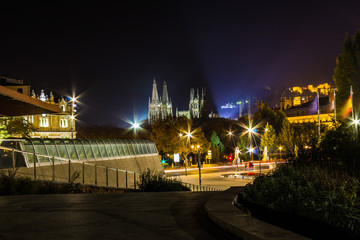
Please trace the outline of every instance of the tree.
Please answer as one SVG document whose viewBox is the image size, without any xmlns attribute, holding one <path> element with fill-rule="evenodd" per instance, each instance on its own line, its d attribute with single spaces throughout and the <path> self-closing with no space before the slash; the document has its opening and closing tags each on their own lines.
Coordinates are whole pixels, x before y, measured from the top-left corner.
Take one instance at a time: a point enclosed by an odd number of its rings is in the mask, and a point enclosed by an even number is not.
<svg viewBox="0 0 360 240">
<path fill-rule="evenodd" d="M 30 137 L 30 133 L 36 131 L 37 129 L 34 125 L 30 123 L 22 117 L 16 117 L 18 118 L 14 118 L 8 121 L 6 128 L 7 132 L 11 135 L 13 136 L 15 135 L 19 135 L 22 137 Z"/>
<path fill-rule="evenodd" d="M 240 136 L 238 141 L 237 144 L 238 149 L 239 147 L 240 153 L 241 155 L 244 160 L 250 160 L 250 155 L 248 154 L 249 142 L 249 138 L 247 134 L 244 134 Z"/>
<path fill-rule="evenodd" d="M 1 126 L 0 127 L 0 139 L 4 139 L 10 137 L 10 135 L 9 135 L 5 125 Z"/>
<path fill-rule="evenodd" d="M 279 136 L 279 141 L 280 143 L 285 149 L 288 154 L 292 154 L 294 151 L 294 130 L 287 119 L 284 119 L 283 123 Z"/>
<path fill-rule="evenodd" d="M 219 162 L 221 158 L 221 156 L 224 151 L 224 146 L 220 140 L 220 139 L 215 131 L 214 130 L 211 136 L 211 144 L 212 158 L 214 162 Z"/>
<path fill-rule="evenodd" d="M 337 88 L 336 103 L 337 112 L 340 113 L 346 101 L 350 94 L 350 85 L 353 89 L 353 102 L 355 103 L 360 101 L 360 31 L 357 31 L 354 36 L 354 42 L 352 42 L 351 38 L 348 33 L 343 44 L 343 53 L 336 58 L 336 66 L 334 70 L 333 79 Z M 357 108 L 356 103 L 353 109 Z"/>
<path fill-rule="evenodd" d="M 260 145 L 263 150 L 264 150 L 266 146 L 267 148 L 268 153 L 272 153 L 272 151 L 276 148 L 276 144 L 277 138 L 275 130 L 269 123 L 267 123 L 265 128 L 265 132 L 261 135 L 260 141 Z"/>
<path fill-rule="evenodd" d="M 155 143 L 160 152 L 170 154 L 177 153 L 181 153 L 182 159 L 186 159 L 190 153 L 197 153 L 197 148 L 192 148 L 192 146 L 199 147 L 201 153 L 207 153 L 210 147 L 210 143 L 206 138 L 201 128 L 196 128 L 195 130 L 191 131 L 191 121 L 185 117 L 180 117 L 173 119 L 172 117 L 162 120 L 161 119 L 154 122 L 152 126 L 152 131 L 150 137 Z M 191 132 L 191 138 L 185 134 L 188 133 Z"/>
</svg>

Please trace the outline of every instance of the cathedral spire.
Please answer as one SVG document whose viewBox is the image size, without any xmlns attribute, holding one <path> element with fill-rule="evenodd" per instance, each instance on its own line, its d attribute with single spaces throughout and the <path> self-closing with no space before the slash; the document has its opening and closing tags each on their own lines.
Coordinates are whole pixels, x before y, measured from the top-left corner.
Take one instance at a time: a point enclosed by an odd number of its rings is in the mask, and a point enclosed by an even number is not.
<svg viewBox="0 0 360 240">
<path fill-rule="evenodd" d="M 167 104 L 169 101 L 167 89 L 167 85 L 165 80 L 163 84 L 163 89 L 162 102 L 163 104 Z"/>
<path fill-rule="evenodd" d="M 154 77 L 153 84 L 152 97 L 152 101 L 157 101 L 159 100 L 158 95 L 157 87 L 155 78 Z"/>
</svg>

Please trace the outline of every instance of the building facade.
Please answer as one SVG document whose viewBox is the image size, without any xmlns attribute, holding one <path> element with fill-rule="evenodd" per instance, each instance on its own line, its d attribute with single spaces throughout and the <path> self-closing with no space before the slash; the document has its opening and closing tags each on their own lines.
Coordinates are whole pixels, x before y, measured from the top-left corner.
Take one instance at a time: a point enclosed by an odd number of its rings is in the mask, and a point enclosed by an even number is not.
<svg viewBox="0 0 360 240">
<path fill-rule="evenodd" d="M 73 138 L 76 138 L 76 132 L 75 121 L 72 117 L 75 111 L 74 106 L 71 106 L 72 102 L 62 97 L 59 99 L 55 99 L 51 91 L 47 96 L 44 91 L 45 90 L 41 90 L 40 94 L 36 95 L 33 89 L 30 95 L 30 85 L 24 84 L 24 81 L 21 79 L 16 79 L 3 76 L 0 76 L 0 85 L 31 97 L 36 98 L 40 100 L 49 104 L 57 106 L 61 109 L 61 113 L 57 114 L 26 115 L 22 116 L 25 120 L 34 125 L 37 130 L 31 133 L 29 137 L 38 138 L 71 138 L 73 132 Z M 9 118 L 3 118 L 5 122 L 9 120 Z"/>
<path fill-rule="evenodd" d="M 173 116 L 172 111 L 172 105 L 171 98 L 169 98 L 167 89 L 167 85 L 165 81 L 164 80 L 163 86 L 163 90 L 162 99 L 158 94 L 156 81 L 154 78 L 153 83 L 152 96 L 149 100 L 148 107 L 148 122 L 151 124 L 155 122 L 156 120 L 161 119 L 165 119 L 165 118 Z"/>
<path fill-rule="evenodd" d="M 280 110 L 284 110 L 288 109 L 292 107 L 298 106 L 313 100 L 316 96 L 318 91 L 321 96 L 329 96 L 333 89 L 333 87 L 327 83 L 323 83 L 325 84 L 320 84 L 317 86 L 309 85 L 305 87 L 297 87 L 299 86 L 292 87 L 288 89 L 284 92 L 283 93 L 280 100 Z"/>
<path fill-rule="evenodd" d="M 76 138 L 76 134 L 75 119 L 71 118 L 74 113 L 71 112 L 73 111 L 75 112 L 74 106 L 71 106 L 72 102 L 63 98 L 55 100 L 51 91 L 49 95 L 45 95 L 44 89 L 40 91 L 42 92 L 37 96 L 33 90 L 31 97 L 36 98 L 47 103 L 58 106 L 61 110 L 61 113 L 57 114 L 47 114 L 37 115 L 23 116 L 26 120 L 34 125 L 38 130 L 29 135 L 34 138 L 71 138 L 72 133 L 73 131 L 73 138 Z M 72 132 L 71 125 L 73 125 L 73 130 Z"/>
</svg>

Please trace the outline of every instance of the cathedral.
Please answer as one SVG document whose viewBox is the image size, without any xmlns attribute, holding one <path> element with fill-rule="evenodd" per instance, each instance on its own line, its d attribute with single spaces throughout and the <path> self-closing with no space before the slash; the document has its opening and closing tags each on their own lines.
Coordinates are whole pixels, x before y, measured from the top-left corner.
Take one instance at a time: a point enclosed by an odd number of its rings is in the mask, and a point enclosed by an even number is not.
<svg viewBox="0 0 360 240">
<path fill-rule="evenodd" d="M 151 125 L 154 122 L 159 119 L 164 119 L 168 117 L 173 115 L 172 112 L 172 104 L 171 99 L 169 99 L 168 95 L 166 82 L 164 80 L 162 98 L 158 96 L 157 85 L 156 86 L 156 81 L 154 78 L 153 83 L 152 96 L 149 100 L 148 120 Z"/>
<path fill-rule="evenodd" d="M 149 124 L 153 123 L 159 119 L 164 119 L 170 116 L 173 116 L 172 109 L 172 104 L 171 100 L 168 95 L 166 82 L 164 82 L 163 89 L 163 93 L 162 98 L 158 96 L 157 86 L 155 78 L 153 82 L 152 96 L 149 100 L 148 119 Z M 206 95 L 206 89 L 201 87 L 201 94 L 199 94 L 199 89 L 197 89 L 191 88 L 190 93 L 189 110 L 179 111 L 176 107 L 176 113 L 175 117 L 185 116 L 190 119 L 201 118 L 205 117 L 205 118 L 209 117 L 212 118 L 217 116 L 212 113 L 209 116 Z"/>
<path fill-rule="evenodd" d="M 200 118 L 206 116 L 207 107 L 206 104 L 205 96 L 206 92 L 205 93 L 205 88 L 201 88 L 201 95 L 199 95 L 199 89 L 197 89 L 197 93 L 195 96 L 195 91 L 192 87 L 190 90 L 190 97 L 189 108 L 190 118 Z"/>
</svg>

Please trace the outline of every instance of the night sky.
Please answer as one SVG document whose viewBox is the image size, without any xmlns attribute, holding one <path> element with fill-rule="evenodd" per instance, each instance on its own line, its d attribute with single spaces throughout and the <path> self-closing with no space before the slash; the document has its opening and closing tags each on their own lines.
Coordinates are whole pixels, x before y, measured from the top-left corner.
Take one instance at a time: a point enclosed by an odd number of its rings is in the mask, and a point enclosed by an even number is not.
<svg viewBox="0 0 360 240">
<path fill-rule="evenodd" d="M 152 83 L 155 76 L 161 95 L 163 81 L 167 81 L 169 94 L 173 101 L 173 106 L 183 110 L 188 108 L 189 91 L 191 87 L 206 87 L 210 100 L 218 108 L 228 102 L 255 96 L 260 99 L 267 94 L 271 94 L 277 89 L 294 85 L 320 84 L 325 82 L 333 83 L 332 77 L 336 56 L 341 53 L 344 39 L 347 32 L 351 35 L 360 28 L 360 1 L 175 1 L 120 1 L 116 4 L 94 1 L 78 3 L 63 1 L 58 4 L 40 4 L 16 2 L 11 6 L 1 5 L 0 74 L 17 78 L 22 77 L 38 94 L 42 88 L 47 92 L 52 91 L 58 96 L 71 94 L 72 89 L 81 94 L 78 119 L 87 124 L 123 126 L 124 120 L 132 120 L 135 113 L 139 121 L 147 116 L 148 99 L 151 95 Z"/>
</svg>

